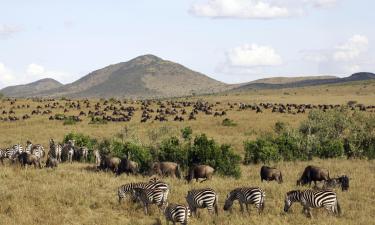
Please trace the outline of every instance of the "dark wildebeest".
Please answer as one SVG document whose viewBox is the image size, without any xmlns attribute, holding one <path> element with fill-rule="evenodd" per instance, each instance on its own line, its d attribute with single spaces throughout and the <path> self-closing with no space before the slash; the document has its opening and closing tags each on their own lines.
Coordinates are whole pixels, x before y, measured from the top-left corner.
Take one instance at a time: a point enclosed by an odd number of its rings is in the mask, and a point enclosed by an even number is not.
<svg viewBox="0 0 375 225">
<path fill-rule="evenodd" d="M 275 168 L 266 166 L 262 166 L 260 172 L 261 182 L 263 182 L 263 180 L 270 181 L 274 180 L 278 182 L 279 184 L 283 182 L 282 174 L 281 171 Z"/>
<path fill-rule="evenodd" d="M 50 155 L 47 159 L 45 167 L 46 166 L 48 168 L 54 168 L 58 166 L 58 160 L 55 158 L 51 156 Z"/>
<path fill-rule="evenodd" d="M 309 184 L 310 187 L 312 182 L 314 181 L 315 186 L 317 186 L 317 181 L 326 181 L 330 179 L 329 175 L 329 171 L 326 169 L 310 165 L 306 167 L 302 175 L 298 181 L 297 179 L 297 185 L 304 185 Z"/>
<path fill-rule="evenodd" d="M 152 175 L 156 174 L 160 176 L 170 176 L 174 178 L 176 177 L 180 179 L 181 177 L 181 172 L 180 167 L 177 163 L 171 162 L 156 162 L 154 163 L 153 164 L 151 170 Z"/>
<path fill-rule="evenodd" d="M 20 161 L 21 166 L 25 167 L 27 165 L 34 165 L 35 168 L 41 168 L 40 158 L 32 154 L 30 154 L 26 152 L 22 152 L 17 156 L 19 163 Z"/>
<path fill-rule="evenodd" d="M 137 174 L 139 171 L 139 166 L 137 162 L 132 161 L 125 157 L 121 159 L 119 167 L 117 173 L 117 175 L 120 175 L 122 173 L 126 173 L 128 176 L 131 172 L 131 174 Z"/>
<path fill-rule="evenodd" d="M 198 182 L 199 178 L 205 178 L 201 182 L 205 181 L 211 178 L 215 170 L 215 169 L 210 166 L 206 165 L 196 165 L 189 169 L 189 173 L 185 178 L 189 183 L 192 179 L 196 179 L 196 182 Z"/>
<path fill-rule="evenodd" d="M 326 181 L 324 181 L 323 189 L 339 187 L 341 186 L 342 191 L 348 191 L 349 187 L 349 177 L 345 175 L 335 178 L 329 179 Z"/>
<path fill-rule="evenodd" d="M 116 157 L 108 156 L 104 156 L 101 162 L 100 168 L 104 170 L 108 170 L 108 169 L 115 173 L 117 173 L 121 160 L 120 158 Z"/>
</svg>

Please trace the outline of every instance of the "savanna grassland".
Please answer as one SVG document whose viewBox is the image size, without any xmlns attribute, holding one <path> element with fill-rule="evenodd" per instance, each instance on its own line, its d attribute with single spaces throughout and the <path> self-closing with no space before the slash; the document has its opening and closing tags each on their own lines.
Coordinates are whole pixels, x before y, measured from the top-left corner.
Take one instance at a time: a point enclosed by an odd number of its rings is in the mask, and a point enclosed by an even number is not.
<svg viewBox="0 0 375 225">
<path fill-rule="evenodd" d="M 219 217 L 209 215 L 206 210 L 201 210 L 201 218 L 192 218 L 189 224 L 339 224 L 375 224 L 373 217 L 375 213 L 375 161 L 363 160 L 330 159 L 330 160 L 315 159 L 307 162 L 280 162 L 271 164 L 283 171 L 284 183 L 261 183 L 259 176 L 260 165 L 241 166 L 242 174 L 240 179 L 217 176 L 208 182 L 187 184 L 182 180 L 166 178 L 171 187 L 169 201 L 184 203 L 185 195 L 189 189 L 201 187 L 211 187 L 219 193 Z M 272 113 L 269 109 L 260 114 L 252 110 L 238 110 L 238 106 L 229 111 L 228 105 L 240 102 L 250 104 L 264 102 L 278 103 L 345 104 L 350 100 L 367 105 L 375 105 L 375 82 L 358 82 L 345 85 L 328 85 L 293 89 L 271 90 L 262 90 L 185 98 L 179 100 L 195 101 L 200 99 L 213 103 L 220 102 L 214 109 L 221 110 L 228 110 L 226 116 L 218 117 L 211 115 L 197 114 L 197 120 L 178 122 L 173 121 L 173 116 L 168 122 L 150 121 L 141 124 L 140 105 L 134 105 L 137 111 L 130 122 L 110 122 L 106 124 L 89 124 L 89 118 L 72 125 L 63 125 L 62 121 L 48 121 L 49 115 L 38 115 L 24 121 L 0 121 L 0 148 L 5 148 L 17 143 L 25 144 L 27 140 L 47 146 L 50 137 L 62 142 L 64 135 L 70 132 L 84 133 L 98 139 L 108 138 L 122 133 L 127 138 L 135 139 L 142 143 L 160 141 L 152 138 L 152 131 L 167 128 L 166 136 L 180 135 L 180 129 L 187 126 L 192 128 L 193 134 L 206 133 L 208 137 L 213 138 L 218 142 L 231 144 L 236 152 L 243 155 L 243 141 L 250 139 L 254 139 L 263 133 L 272 131 L 277 121 L 285 122 L 296 128 L 309 114 L 290 114 Z M 6 163 L 0 166 L 0 224 L 158 224 L 159 220 L 165 225 L 165 221 L 157 208 L 153 206 L 151 216 L 145 216 L 141 207 L 128 201 L 119 206 L 116 192 L 118 185 L 135 181 L 146 181 L 149 177 L 122 175 L 118 177 L 111 173 L 97 172 L 93 169 L 93 164 L 82 163 L 62 164 L 56 169 L 35 169 L 31 167 L 25 169 Z M 296 181 L 305 166 L 312 164 L 328 168 L 333 176 L 347 174 L 351 179 L 349 192 L 337 191 L 343 213 L 340 217 L 328 216 L 324 210 L 314 210 L 312 219 L 305 218 L 301 213 L 302 207 L 296 204 L 288 214 L 282 213 L 285 192 L 296 188 Z M 240 213 L 236 204 L 232 214 L 223 211 L 222 207 L 226 194 L 232 189 L 240 186 L 259 186 L 266 191 L 265 211 L 259 215 L 253 207 L 250 215 Z M 29 104 L 31 108 L 15 109 L 16 115 L 21 116 L 37 106 L 45 104 L 29 100 L 19 99 L 16 104 Z M 222 126 L 223 118 L 229 118 L 235 122 L 237 126 Z M 8 101 L 1 101 L 1 111 L 8 110 L 12 107 Z M 80 110 L 70 110 L 66 115 L 78 115 Z M 55 109 L 52 114 L 63 113 L 62 109 Z M 94 102 L 99 100 L 89 100 Z"/>
</svg>

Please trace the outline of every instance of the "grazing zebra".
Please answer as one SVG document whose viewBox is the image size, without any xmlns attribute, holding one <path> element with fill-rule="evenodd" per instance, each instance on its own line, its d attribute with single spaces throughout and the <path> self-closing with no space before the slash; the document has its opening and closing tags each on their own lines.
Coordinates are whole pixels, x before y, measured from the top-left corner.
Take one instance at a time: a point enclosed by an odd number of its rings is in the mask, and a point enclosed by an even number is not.
<svg viewBox="0 0 375 225">
<path fill-rule="evenodd" d="M 239 203 L 241 208 L 241 212 L 244 212 L 243 204 L 245 204 L 246 209 L 249 214 L 249 211 L 248 204 L 254 204 L 260 214 L 262 212 L 264 208 L 265 192 L 261 189 L 258 187 L 243 187 L 241 188 L 237 188 L 231 191 L 227 196 L 224 207 L 224 210 L 231 210 L 232 205 L 235 200 L 238 200 Z"/>
<path fill-rule="evenodd" d="M 14 145 L 10 148 L 6 149 L 6 158 L 13 160 L 15 160 L 18 154 L 22 153 L 23 152 L 23 148 L 22 145 L 18 144 L 15 144 L 17 145 Z"/>
<path fill-rule="evenodd" d="M 169 191 L 169 185 L 164 182 L 161 181 L 156 179 L 152 179 L 148 182 L 130 183 L 123 185 L 121 185 L 118 189 L 119 204 L 126 196 L 126 194 L 132 195 L 134 198 L 134 189 L 138 188 L 141 189 L 160 189 L 165 190 L 165 194 L 167 198 L 168 197 Z"/>
<path fill-rule="evenodd" d="M 173 224 L 174 225 L 176 225 L 176 223 L 180 223 L 182 225 L 187 225 L 188 223 L 188 219 L 191 215 L 191 213 L 189 207 L 181 204 L 168 204 L 168 205 L 164 211 L 164 215 L 166 219 L 168 225 L 170 220 Z"/>
<path fill-rule="evenodd" d="M 216 192 L 213 189 L 209 188 L 205 188 L 203 189 L 196 189 L 188 191 L 188 193 L 186 197 L 189 207 L 191 210 L 193 214 L 197 215 L 197 209 L 200 208 L 207 208 L 209 212 L 213 213 L 213 210 L 217 216 L 218 214 L 218 196 Z"/>
<path fill-rule="evenodd" d="M 54 140 L 52 139 L 50 139 L 50 149 L 49 154 L 50 154 L 60 162 L 61 162 L 62 147 L 61 144 L 56 144 Z"/>
<path fill-rule="evenodd" d="M 349 177 L 345 175 L 335 178 L 329 179 L 326 181 L 324 181 L 324 184 L 322 188 L 325 189 L 332 188 L 341 187 L 342 191 L 348 191 L 349 187 Z"/>
<path fill-rule="evenodd" d="M 167 200 L 167 190 L 165 189 L 159 189 L 157 188 L 153 189 L 149 189 L 135 188 L 134 191 L 135 198 L 139 201 L 140 201 L 143 206 L 144 210 L 144 212 L 147 216 L 149 209 L 149 205 L 154 204 L 156 204 L 159 208 L 160 209 L 166 204 Z"/>
<path fill-rule="evenodd" d="M 95 149 L 97 150 L 94 150 L 95 162 L 97 168 L 99 168 L 101 163 L 101 156 L 99 150 Z"/>
<path fill-rule="evenodd" d="M 313 190 L 310 189 L 302 191 L 298 190 L 291 191 L 286 194 L 285 201 L 284 210 L 286 213 L 294 202 L 300 202 L 303 207 L 303 211 L 308 217 L 312 216 L 310 208 L 321 208 L 323 207 L 330 212 L 337 215 L 341 215 L 341 209 L 335 192 L 331 190 Z"/>
</svg>

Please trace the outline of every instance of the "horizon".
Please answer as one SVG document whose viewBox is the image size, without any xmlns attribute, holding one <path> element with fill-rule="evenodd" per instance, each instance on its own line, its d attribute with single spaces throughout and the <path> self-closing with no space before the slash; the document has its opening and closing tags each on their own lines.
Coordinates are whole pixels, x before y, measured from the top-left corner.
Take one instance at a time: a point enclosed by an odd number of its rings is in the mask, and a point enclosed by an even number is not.
<svg viewBox="0 0 375 225">
<path fill-rule="evenodd" d="M 141 55 L 151 54 L 176 63 L 225 83 L 235 84 L 273 77 L 330 76 L 346 77 L 361 71 L 375 72 L 375 56 L 372 45 L 375 40 L 375 32 L 372 27 L 375 17 L 371 10 L 375 6 L 375 2 L 367 0 L 356 1 L 342 0 L 307 0 L 303 1 L 291 0 L 284 1 L 274 0 L 196 0 L 177 1 L 167 0 L 162 3 L 143 0 L 135 2 L 99 1 L 87 1 L 75 2 L 70 0 L 56 3 L 43 0 L 25 2 L 19 1 L 7 1 L 2 4 L 3 11 L 0 15 L 0 89 L 9 86 L 31 83 L 44 78 L 52 78 L 64 84 L 72 83 L 91 72 L 109 65 L 128 61 Z"/>
</svg>

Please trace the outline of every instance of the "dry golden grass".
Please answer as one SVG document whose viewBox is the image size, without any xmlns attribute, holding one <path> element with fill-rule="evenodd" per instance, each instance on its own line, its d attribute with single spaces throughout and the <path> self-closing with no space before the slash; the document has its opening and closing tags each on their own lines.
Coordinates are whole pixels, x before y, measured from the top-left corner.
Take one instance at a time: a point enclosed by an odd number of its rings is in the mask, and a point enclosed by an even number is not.
<svg viewBox="0 0 375 225">
<path fill-rule="evenodd" d="M 373 218 L 375 214 L 375 165 L 373 161 L 357 160 L 315 160 L 311 162 L 281 163 L 275 165 L 284 172 L 285 182 L 280 185 L 276 183 L 261 183 L 259 177 L 260 165 L 242 166 L 242 179 L 236 180 L 231 178 L 217 177 L 200 185 L 195 183 L 188 185 L 179 180 L 165 179 L 172 187 L 169 201 L 183 203 L 187 191 L 192 188 L 203 187 L 211 187 L 218 191 L 221 209 L 226 195 L 232 189 L 239 186 L 261 186 L 266 192 L 266 209 L 262 215 L 258 215 L 253 208 L 250 216 L 239 213 L 237 204 L 233 214 L 225 213 L 221 210 L 219 217 L 210 216 L 203 209 L 200 219 L 192 219 L 191 224 L 321 224 L 375 224 Z M 152 216 L 144 216 L 141 207 L 127 202 L 119 206 L 117 201 L 116 190 L 119 185 L 129 182 L 147 180 L 148 178 L 129 176 L 124 175 L 116 178 L 112 173 L 94 172 L 89 164 L 75 163 L 71 165 L 61 164 L 56 170 L 46 169 L 23 169 L 10 165 L 0 166 L 0 224 L 148 224 L 154 224 L 158 218 L 165 222 L 158 210 L 153 206 Z M 191 126 L 195 134 L 204 133 L 221 143 L 231 143 L 238 153 L 243 153 L 243 141 L 257 137 L 263 132 L 270 131 L 276 121 L 286 122 L 295 127 L 308 115 L 295 115 L 266 112 L 258 114 L 250 110 L 243 111 L 232 110 L 226 115 L 238 125 L 234 127 L 223 127 L 220 122 L 226 117 L 216 118 L 199 113 L 197 121 L 173 122 L 155 122 L 139 123 L 141 113 L 137 112 L 130 123 L 109 123 L 105 125 L 88 125 L 89 119 L 75 125 L 63 126 L 61 121 L 49 121 L 47 116 L 33 116 L 30 120 L 14 122 L 0 122 L 0 147 L 7 147 L 16 143 L 25 144 L 27 139 L 47 147 L 50 137 L 60 141 L 67 132 L 80 132 L 98 139 L 112 137 L 126 126 L 130 129 L 130 135 L 145 143 L 150 142 L 148 135 L 150 130 L 167 127 L 170 135 L 179 136 L 181 127 Z M 324 210 L 313 210 L 314 218 L 310 220 L 303 216 L 299 205 L 294 205 L 290 214 L 282 213 L 284 193 L 295 188 L 295 182 L 300 173 L 308 163 L 328 168 L 333 175 L 347 174 L 352 179 L 350 191 L 346 193 L 337 191 L 344 214 L 340 217 L 328 216 Z M 190 98 L 188 100 L 202 99 L 211 102 L 221 101 L 223 103 L 217 109 L 224 108 L 227 102 L 259 103 L 264 102 L 329 104 L 344 104 L 351 99 L 366 104 L 375 104 L 375 82 L 358 82 L 350 85 L 329 85 L 305 88 L 255 91 L 237 94 L 216 95 Z M 30 114 L 30 109 L 16 109 L 17 115 Z M 17 104 L 30 103 L 33 109 L 38 103 L 20 99 Z M 8 102 L 1 102 L 0 109 L 9 110 L 10 106 Z M 77 115 L 79 111 L 71 111 L 69 115 Z"/>
<path fill-rule="evenodd" d="M 203 187 L 211 187 L 219 193 L 220 212 L 218 217 L 211 215 L 205 210 L 200 210 L 202 217 L 191 219 L 190 224 L 247 224 L 251 223 L 262 224 L 373 224 L 375 190 L 375 167 L 373 161 L 349 160 L 315 160 L 311 162 L 282 163 L 276 164 L 284 173 L 284 184 L 277 184 L 276 182 L 260 183 L 259 173 L 260 165 L 254 165 L 242 167 L 243 175 L 240 180 L 215 176 L 213 180 L 202 183 L 185 184 L 184 180 L 170 179 L 165 180 L 172 186 L 168 201 L 184 203 L 186 194 L 189 189 Z M 0 168 L 0 201 L 0 224 L 141 224 L 153 224 L 158 217 L 165 224 L 164 219 L 156 206 L 152 206 L 151 215 L 145 216 L 140 205 L 127 201 L 119 205 L 116 191 L 118 186 L 127 182 L 140 181 L 145 181 L 149 178 L 124 175 L 117 177 L 110 173 L 98 172 L 88 169 L 92 165 L 77 163 L 71 164 L 62 164 L 56 169 L 35 169 L 30 167 L 25 170 L 10 165 Z M 349 192 L 337 191 L 343 213 L 341 217 L 330 215 L 323 209 L 313 210 L 313 219 L 308 219 L 301 213 L 302 207 L 298 204 L 293 205 L 291 212 L 287 214 L 283 213 L 283 201 L 285 193 L 290 190 L 296 189 L 295 182 L 307 164 L 319 165 L 330 169 L 332 175 L 347 174 L 351 179 Z M 225 212 L 222 209 L 226 194 L 232 189 L 241 186 L 258 186 L 264 189 L 266 193 L 266 209 L 260 216 L 252 206 L 250 215 L 239 213 L 239 205 L 235 202 L 233 213 Z"/>
</svg>

